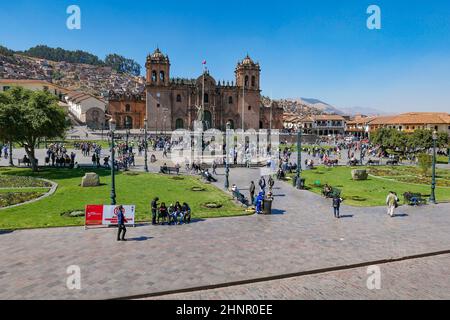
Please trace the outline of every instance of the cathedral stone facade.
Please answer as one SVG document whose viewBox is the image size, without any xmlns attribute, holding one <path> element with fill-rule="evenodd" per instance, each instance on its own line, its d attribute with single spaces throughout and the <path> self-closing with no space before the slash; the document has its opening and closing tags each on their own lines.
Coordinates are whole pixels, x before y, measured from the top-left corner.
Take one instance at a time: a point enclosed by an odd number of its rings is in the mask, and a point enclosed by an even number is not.
<svg viewBox="0 0 450 320">
<path fill-rule="evenodd" d="M 157 132 L 168 131 L 182 128 L 192 130 L 194 121 L 202 116 L 198 114 L 203 110 L 203 119 L 207 128 L 225 129 L 228 121 L 234 129 L 240 129 L 244 124 L 244 129 L 281 129 L 283 110 L 274 103 L 269 106 L 264 106 L 261 99 L 260 80 L 261 67 L 248 56 L 238 63 L 235 72 L 235 81 L 229 82 L 215 80 L 206 69 L 197 79 L 170 78 L 170 59 L 157 48 L 152 55 L 148 55 L 146 63 L 146 91 L 140 95 L 124 93 L 120 94 L 110 93 L 109 106 L 109 112 L 116 120 L 120 128 L 128 127 L 136 129 L 143 128 L 145 116 L 148 116 L 148 130 Z"/>
</svg>

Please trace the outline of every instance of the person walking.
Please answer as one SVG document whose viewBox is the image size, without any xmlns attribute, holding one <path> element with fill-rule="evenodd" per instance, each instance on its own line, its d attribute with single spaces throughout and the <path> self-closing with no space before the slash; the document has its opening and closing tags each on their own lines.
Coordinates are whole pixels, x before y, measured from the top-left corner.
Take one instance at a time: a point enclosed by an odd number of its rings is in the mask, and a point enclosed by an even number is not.
<svg viewBox="0 0 450 320">
<path fill-rule="evenodd" d="M 251 204 L 253 204 L 255 199 L 255 189 L 256 189 L 254 181 L 251 181 L 249 189 L 250 194 L 250 198 Z"/>
<path fill-rule="evenodd" d="M 332 203 L 334 211 L 334 217 L 338 219 L 340 219 L 340 206 L 343 200 L 339 195 L 334 195 Z"/>
<path fill-rule="evenodd" d="M 388 195 L 386 200 L 387 210 L 387 214 L 391 216 L 389 217 L 393 217 L 395 209 L 398 207 L 398 202 L 399 200 L 395 192 L 391 191 L 390 191 Z"/>
<path fill-rule="evenodd" d="M 117 241 L 128 241 L 125 239 L 126 231 L 127 231 L 125 225 L 125 224 L 127 221 L 125 217 L 125 211 L 122 205 L 118 207 L 118 213 L 117 217 L 118 221 L 118 230 Z"/>
<path fill-rule="evenodd" d="M 156 225 L 157 220 L 156 222 L 157 217 L 158 205 L 159 198 L 157 197 L 155 197 L 153 201 L 151 203 L 152 221 L 152 225 Z"/>
</svg>

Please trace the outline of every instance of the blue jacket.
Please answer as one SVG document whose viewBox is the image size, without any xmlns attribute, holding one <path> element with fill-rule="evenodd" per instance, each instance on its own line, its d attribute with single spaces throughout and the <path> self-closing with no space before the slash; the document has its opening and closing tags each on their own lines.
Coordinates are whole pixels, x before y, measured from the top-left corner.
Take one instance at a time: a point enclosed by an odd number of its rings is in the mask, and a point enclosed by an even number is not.
<svg viewBox="0 0 450 320">
<path fill-rule="evenodd" d="M 118 225 L 124 225 L 126 221 L 124 214 L 122 210 L 119 210 L 118 215 Z"/>
</svg>

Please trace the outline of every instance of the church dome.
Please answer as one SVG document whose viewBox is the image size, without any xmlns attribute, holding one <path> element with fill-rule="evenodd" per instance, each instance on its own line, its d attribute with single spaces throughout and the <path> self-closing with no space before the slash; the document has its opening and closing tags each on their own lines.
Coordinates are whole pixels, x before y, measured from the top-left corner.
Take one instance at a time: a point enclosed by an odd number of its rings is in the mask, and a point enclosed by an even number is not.
<svg viewBox="0 0 450 320">
<path fill-rule="evenodd" d="M 163 61 L 168 60 L 168 57 L 163 54 L 158 47 L 150 56 L 150 57 L 152 60 L 156 60 Z"/>
<path fill-rule="evenodd" d="M 247 55 L 242 62 L 243 65 L 255 65 L 255 64 L 251 58 L 250 58 L 248 54 Z"/>
</svg>

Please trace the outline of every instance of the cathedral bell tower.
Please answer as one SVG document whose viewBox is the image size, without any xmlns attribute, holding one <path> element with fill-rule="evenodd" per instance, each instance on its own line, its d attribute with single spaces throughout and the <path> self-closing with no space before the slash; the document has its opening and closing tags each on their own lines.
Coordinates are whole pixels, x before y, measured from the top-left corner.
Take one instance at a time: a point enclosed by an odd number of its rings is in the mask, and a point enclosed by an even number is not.
<svg viewBox="0 0 450 320">
<path fill-rule="evenodd" d="M 260 65 L 256 63 L 247 55 L 242 61 L 238 63 L 235 71 L 238 94 L 238 101 L 237 112 L 241 118 L 238 127 L 240 128 L 244 127 L 244 130 L 253 129 L 258 130 L 260 127 L 260 123 L 259 119 L 261 102 L 260 91 L 260 71 L 261 73 Z"/>
<path fill-rule="evenodd" d="M 148 86 L 169 86 L 170 76 L 170 63 L 169 58 L 166 54 L 166 56 L 157 48 L 152 55 L 147 56 L 146 67 L 146 81 Z"/>
</svg>

